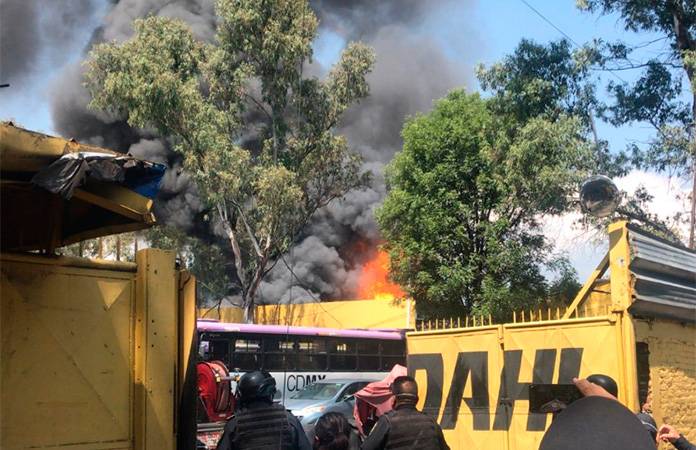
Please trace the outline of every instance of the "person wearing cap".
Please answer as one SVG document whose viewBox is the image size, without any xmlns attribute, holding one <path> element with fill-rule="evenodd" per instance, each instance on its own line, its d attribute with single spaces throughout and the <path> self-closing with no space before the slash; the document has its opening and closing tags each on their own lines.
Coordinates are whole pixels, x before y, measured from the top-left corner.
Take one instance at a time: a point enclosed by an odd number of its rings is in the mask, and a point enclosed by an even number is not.
<svg viewBox="0 0 696 450">
<path fill-rule="evenodd" d="M 391 388 L 394 398 L 394 409 L 386 414 L 382 415 L 362 445 L 362 450 L 403 449 L 436 450 L 449 450 L 440 427 L 433 418 L 417 410 L 416 405 L 418 401 L 418 387 L 414 378 L 407 376 L 399 376 L 393 382 Z"/>
<path fill-rule="evenodd" d="M 681 434 L 672 426 L 667 424 L 663 424 L 658 431 L 657 440 L 663 442 L 669 442 L 678 450 L 696 450 L 696 445 L 692 444 Z"/>
<path fill-rule="evenodd" d="M 237 393 L 239 397 L 240 408 L 227 423 L 216 450 L 312 450 L 311 446 L 298 419 L 281 405 L 273 403 L 273 397 L 276 391 L 276 380 L 266 371 L 254 371 L 243 375 L 237 385 Z"/>
</svg>

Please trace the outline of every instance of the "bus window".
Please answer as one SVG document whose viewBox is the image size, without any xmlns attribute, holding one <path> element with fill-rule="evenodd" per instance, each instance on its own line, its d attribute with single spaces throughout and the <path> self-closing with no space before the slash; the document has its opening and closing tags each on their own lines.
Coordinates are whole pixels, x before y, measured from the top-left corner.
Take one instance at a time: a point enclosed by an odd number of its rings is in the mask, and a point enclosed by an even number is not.
<svg viewBox="0 0 696 450">
<path fill-rule="evenodd" d="M 323 371 L 327 370 L 327 364 L 328 360 L 327 355 L 327 344 L 325 339 L 321 338 L 302 337 L 297 343 L 297 351 L 296 355 L 297 361 L 297 368 L 301 370 L 314 371 Z"/>
<path fill-rule="evenodd" d="M 381 341 L 381 354 L 391 356 L 404 356 L 405 350 L 405 345 L 403 341 L 397 340 L 391 340 L 387 341 Z"/>
<path fill-rule="evenodd" d="M 381 369 L 387 371 L 391 370 L 393 366 L 397 364 L 404 365 L 405 363 L 405 342 L 398 340 L 394 340 L 392 341 L 382 341 L 380 345 L 381 347 Z"/>
<path fill-rule="evenodd" d="M 380 371 L 380 359 L 379 355 L 365 355 L 359 354 L 358 359 L 359 371 Z"/>
<path fill-rule="evenodd" d="M 250 371 L 259 370 L 261 367 L 261 342 L 260 338 L 237 337 L 234 341 L 234 358 L 230 369 L 238 369 L 242 371 Z"/>
<path fill-rule="evenodd" d="M 330 340 L 329 345 L 330 354 L 329 361 L 329 371 L 351 371 L 356 370 L 357 366 L 356 343 L 350 340 Z"/>
<path fill-rule="evenodd" d="M 367 339 L 358 341 L 357 346 L 359 354 L 379 354 L 379 342 L 375 340 L 368 340 Z"/>
<path fill-rule="evenodd" d="M 208 349 L 207 353 L 206 360 L 210 361 L 217 360 L 223 361 L 226 365 L 230 362 L 229 355 L 229 341 L 225 340 L 212 340 L 208 342 Z"/>
<path fill-rule="evenodd" d="M 380 371 L 379 342 L 375 340 L 365 339 L 357 342 L 358 358 L 358 369 L 361 371 Z"/>
<path fill-rule="evenodd" d="M 284 336 L 265 336 L 263 342 L 264 353 L 263 362 L 263 366 L 264 370 L 271 371 L 294 370 L 295 366 L 294 342 L 288 339 Z"/>
<path fill-rule="evenodd" d="M 396 356 L 382 356 L 381 360 L 382 362 L 382 371 L 389 371 L 397 364 L 401 365 L 405 365 L 405 356 L 394 357 Z"/>
</svg>

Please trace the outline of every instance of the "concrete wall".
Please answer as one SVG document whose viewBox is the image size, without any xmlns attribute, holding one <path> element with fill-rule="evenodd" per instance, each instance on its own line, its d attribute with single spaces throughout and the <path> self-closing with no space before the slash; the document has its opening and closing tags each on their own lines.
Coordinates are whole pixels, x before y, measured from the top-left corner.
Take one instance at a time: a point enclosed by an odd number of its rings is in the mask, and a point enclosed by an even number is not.
<svg viewBox="0 0 696 450">
<path fill-rule="evenodd" d="M 213 319 L 228 323 L 243 323 L 243 310 L 240 308 L 232 306 L 224 306 L 226 307 L 214 308 L 198 308 L 198 318 Z"/>
<path fill-rule="evenodd" d="M 410 300 L 399 300 L 379 299 L 377 300 L 356 300 L 315 303 L 304 303 L 288 305 L 259 305 L 256 309 L 256 324 L 269 324 L 337 328 L 415 328 L 415 303 Z M 243 321 L 242 309 L 234 307 L 223 307 L 219 310 L 206 308 L 199 309 L 199 317 L 216 319 L 226 322 L 238 323 Z"/>
<path fill-rule="evenodd" d="M 648 343 L 650 375 L 648 399 L 648 406 L 652 411 L 658 426 L 664 423 L 668 423 L 674 426 L 692 442 L 696 441 L 696 326 L 663 320 L 645 321 L 635 320 L 636 342 Z M 669 445 L 664 445 L 664 449 L 673 448 Z"/>
</svg>

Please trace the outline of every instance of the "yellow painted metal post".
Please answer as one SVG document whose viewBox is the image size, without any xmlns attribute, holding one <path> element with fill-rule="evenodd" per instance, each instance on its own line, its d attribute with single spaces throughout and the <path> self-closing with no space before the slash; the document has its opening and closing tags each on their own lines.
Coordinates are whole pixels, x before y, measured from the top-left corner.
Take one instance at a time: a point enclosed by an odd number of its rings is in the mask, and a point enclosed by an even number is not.
<svg viewBox="0 0 696 450">
<path fill-rule="evenodd" d="M 189 273 L 185 271 L 179 274 L 179 348 L 180 354 L 179 361 L 179 382 L 183 387 L 184 378 L 188 369 L 188 365 L 192 351 L 196 351 L 190 346 L 195 337 L 196 329 L 196 278 Z"/>
<path fill-rule="evenodd" d="M 576 318 L 577 316 L 577 306 L 584 300 L 594 287 L 596 281 L 602 277 L 609 265 L 609 254 L 607 254 L 598 265 L 577 294 L 570 306 L 566 310 L 563 316 L 563 319 L 567 319 L 571 318 L 573 312 L 576 312 Z"/>
<path fill-rule="evenodd" d="M 630 247 L 628 237 L 627 221 L 620 221 L 612 224 L 608 227 L 610 241 L 609 258 L 611 297 L 614 312 L 617 316 L 617 326 L 621 327 L 621 351 L 624 379 L 618 380 L 620 388 L 619 397 L 628 408 L 635 411 L 639 410 L 638 389 L 638 380 L 636 362 L 635 332 L 631 318 L 627 311 L 632 302 L 633 292 L 632 277 L 629 270 L 630 258 Z"/>
<path fill-rule="evenodd" d="M 176 421 L 177 449 L 195 448 L 196 423 L 195 412 L 197 397 L 197 377 L 195 360 L 196 348 L 196 278 L 186 271 L 182 271 L 178 273 L 179 305 L 178 311 L 179 317 L 178 324 L 179 346 L 176 413 Z"/>
<path fill-rule="evenodd" d="M 177 371 L 178 350 L 177 299 L 178 290 L 174 256 L 173 252 L 154 249 L 144 249 L 136 255 L 137 268 L 136 289 L 135 353 L 134 379 L 135 383 L 134 429 L 135 450 L 175 450 L 175 434 L 174 429 L 176 397 L 175 382 Z"/>
</svg>

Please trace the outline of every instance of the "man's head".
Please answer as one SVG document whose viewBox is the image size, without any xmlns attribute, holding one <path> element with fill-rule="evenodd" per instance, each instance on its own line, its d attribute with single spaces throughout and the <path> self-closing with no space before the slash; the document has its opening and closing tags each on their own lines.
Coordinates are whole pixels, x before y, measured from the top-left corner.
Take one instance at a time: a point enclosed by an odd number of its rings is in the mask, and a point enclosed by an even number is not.
<svg viewBox="0 0 696 450">
<path fill-rule="evenodd" d="M 271 402 L 276 391 L 276 383 L 274 378 L 267 371 L 255 371 L 246 373 L 241 377 L 237 385 L 237 390 L 242 404 L 247 404 L 253 401 L 262 401 Z"/>
<path fill-rule="evenodd" d="M 400 376 L 395 378 L 391 386 L 391 390 L 395 397 L 394 402 L 394 407 L 402 405 L 416 405 L 418 401 L 418 387 L 415 379 L 409 376 Z"/>
</svg>

